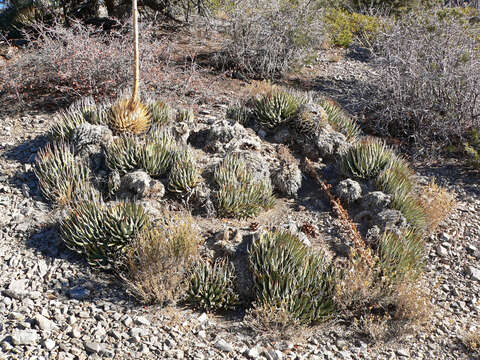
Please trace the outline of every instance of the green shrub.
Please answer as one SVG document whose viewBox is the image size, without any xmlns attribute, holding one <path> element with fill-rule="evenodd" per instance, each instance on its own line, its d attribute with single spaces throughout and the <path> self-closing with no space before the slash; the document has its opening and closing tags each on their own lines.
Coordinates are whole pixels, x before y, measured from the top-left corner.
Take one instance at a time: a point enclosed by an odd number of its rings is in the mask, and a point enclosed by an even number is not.
<svg viewBox="0 0 480 360">
<path fill-rule="evenodd" d="M 220 216 L 226 217 L 247 218 L 256 216 L 262 211 L 273 207 L 274 203 L 274 199 L 272 186 L 268 180 L 255 180 L 248 171 L 245 164 L 245 160 L 238 155 L 230 154 L 219 165 L 216 169 L 214 175 L 215 181 L 219 188 L 216 193 L 217 205 L 217 209 Z"/>
<path fill-rule="evenodd" d="M 235 270 L 232 264 L 225 260 L 222 261 L 216 260 L 212 266 L 209 262 L 200 262 L 194 269 L 188 283 L 188 287 L 186 295 L 186 302 L 198 308 L 208 311 L 224 309 L 230 309 L 238 304 L 238 296 L 235 292 L 234 287 Z"/>
<path fill-rule="evenodd" d="M 99 202 L 91 201 L 85 201 L 77 204 L 66 218 L 60 222 L 60 235 L 67 247 L 76 252 L 86 257 L 86 259 L 91 266 L 103 268 L 110 268 L 119 260 L 119 255 L 123 253 L 125 249 L 141 231 L 149 225 L 149 219 L 142 206 L 131 203 L 119 203 L 109 206 Z"/>
<path fill-rule="evenodd" d="M 176 151 L 173 155 L 173 161 L 168 180 L 168 190 L 175 193 L 182 194 L 191 194 L 194 188 L 199 184 L 201 179 L 200 174 L 200 170 L 192 152 L 188 147 Z"/>
<path fill-rule="evenodd" d="M 440 2 L 433 0 L 347 0 L 342 2 L 350 7 L 360 11 L 367 11 L 370 9 L 376 9 L 388 12 L 392 11 L 397 12 L 403 12 L 419 8 L 420 6 L 424 6 L 433 5 Z"/>
<path fill-rule="evenodd" d="M 329 37 L 332 44 L 338 46 L 347 47 L 356 39 L 370 44 L 380 30 L 382 25 L 379 18 L 372 16 L 355 13 L 340 9 L 330 8 L 325 14 L 324 19 Z"/>
<path fill-rule="evenodd" d="M 469 160 L 473 166 L 479 168 L 480 166 L 480 133 L 477 129 L 473 129 L 470 136 L 469 141 L 464 143 L 464 150 L 469 159 Z"/>
<path fill-rule="evenodd" d="M 124 279 L 130 292 L 143 303 L 150 304 L 156 303 L 163 304 L 175 300 L 185 289 L 185 279 L 199 255 L 200 234 L 194 225 L 192 219 L 188 217 L 180 219 L 166 213 L 163 219 L 162 225 L 142 231 L 130 245 L 126 248 L 123 266 Z"/>
<path fill-rule="evenodd" d="M 257 306 L 283 309 L 287 311 L 297 320 L 306 324 L 319 321 L 328 316 L 333 310 L 333 303 L 331 298 L 333 286 L 333 280 L 332 275 L 321 255 L 310 250 L 295 236 L 289 233 L 282 232 L 266 233 L 258 240 L 253 243 L 249 251 L 249 262 L 254 281 L 254 288 Z"/>
<path fill-rule="evenodd" d="M 340 168 L 346 176 L 362 179 L 369 179 L 374 178 L 382 171 L 389 167 L 397 158 L 394 152 L 381 141 L 373 139 L 368 139 L 359 142 L 350 147 L 340 160 Z"/>
<path fill-rule="evenodd" d="M 96 191 L 90 181 L 91 176 L 90 171 L 83 163 L 76 160 L 69 146 L 64 143 L 53 143 L 38 151 L 34 171 L 38 179 L 40 188 L 45 199 L 59 205 L 69 205 L 81 200 L 93 200 L 101 198 L 97 190 Z"/>
<path fill-rule="evenodd" d="M 350 118 L 342 109 L 330 100 L 324 100 L 319 103 L 325 111 L 327 115 L 327 120 L 330 125 L 337 131 L 345 135 L 346 139 L 349 143 L 355 143 L 362 136 L 362 132 L 359 126 L 354 119 Z"/>
<path fill-rule="evenodd" d="M 425 234 L 427 227 L 427 219 L 425 211 L 422 206 L 422 204 L 418 195 L 414 193 L 410 193 L 406 194 L 402 193 L 394 193 L 392 199 L 390 206 L 394 209 L 400 211 L 404 216 L 410 226 L 417 231 L 421 233 Z"/>
<path fill-rule="evenodd" d="M 403 233 L 399 234 L 389 231 L 385 232 L 380 239 L 378 249 L 379 260 L 377 266 L 381 269 L 389 284 L 396 285 L 405 281 L 409 282 L 418 278 L 423 269 L 424 253 L 424 244 L 423 235 L 411 229 L 407 229 Z"/>
<path fill-rule="evenodd" d="M 255 98 L 253 109 L 253 116 L 256 122 L 263 128 L 267 130 L 271 130 L 276 128 L 279 126 L 288 124 L 293 119 L 297 112 L 300 105 L 303 101 L 298 97 L 284 90 L 275 90 L 272 92 L 264 95 L 256 99 Z"/>
</svg>

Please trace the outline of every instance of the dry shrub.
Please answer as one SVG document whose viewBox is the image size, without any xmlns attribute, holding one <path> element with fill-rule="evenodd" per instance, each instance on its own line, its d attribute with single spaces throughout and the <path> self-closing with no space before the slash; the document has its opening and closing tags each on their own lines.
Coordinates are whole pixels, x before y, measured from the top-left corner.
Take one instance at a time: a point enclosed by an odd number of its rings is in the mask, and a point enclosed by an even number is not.
<svg viewBox="0 0 480 360">
<path fill-rule="evenodd" d="M 381 340 L 385 338 L 389 331 L 389 317 L 370 314 L 364 314 L 359 317 L 354 319 L 353 324 L 353 328 L 360 334 L 368 339 L 374 343 Z"/>
<path fill-rule="evenodd" d="M 15 62 L 7 67 L 0 67 L 0 78 L 4 79 L 0 86 L 0 94 L 6 101 L 35 103 L 44 102 L 69 102 L 80 97 L 92 95 L 96 98 L 116 96 L 118 89 L 123 88 L 131 83 L 133 67 L 131 63 L 132 42 L 127 25 L 109 32 L 100 31 L 93 27 L 83 25 L 78 22 L 73 22 L 71 27 L 67 28 L 58 23 L 52 26 L 43 25 L 39 23 L 35 25 L 35 30 L 38 34 L 38 38 L 32 40 Z M 155 28 L 144 22 L 140 30 L 140 50 L 142 82 L 142 88 L 154 88 L 163 78 L 162 59 L 168 51 L 167 43 L 155 38 Z"/>
<path fill-rule="evenodd" d="M 253 78 L 271 78 L 279 76 L 291 67 L 294 63 L 303 58 L 306 52 L 321 42 L 321 35 L 322 31 L 319 19 L 318 5 L 314 2 L 303 0 L 296 1 L 288 0 L 248 0 L 231 3 L 226 11 L 227 16 L 225 32 L 228 39 L 222 44 L 222 48 L 216 56 L 217 62 L 221 67 L 231 69 L 238 74 Z"/>
<path fill-rule="evenodd" d="M 191 218 L 176 218 L 167 213 L 164 224 L 148 230 L 139 235 L 127 250 L 124 263 L 125 269 L 122 276 L 126 283 L 128 290 L 142 302 L 147 304 L 156 303 L 164 304 L 173 301 L 184 287 L 185 278 L 199 254 L 200 236 Z"/>
<path fill-rule="evenodd" d="M 394 315 L 394 319 L 407 320 L 412 324 L 416 324 L 421 325 L 426 323 L 430 318 L 432 314 L 432 305 L 428 288 L 422 279 L 414 282 L 405 282 L 396 286 L 394 293 L 393 299 L 392 299 L 396 309 Z"/>
<path fill-rule="evenodd" d="M 281 339 L 290 339 L 294 338 L 298 339 L 306 330 L 306 326 L 301 324 L 298 320 L 294 318 L 288 310 L 286 306 L 275 306 L 265 303 L 263 304 L 254 304 L 253 308 L 247 310 L 246 315 L 243 320 L 245 325 L 254 331 L 268 337 L 276 340 Z"/>
<path fill-rule="evenodd" d="M 463 23 L 455 18 L 438 16 L 435 12 L 422 11 L 415 14 L 410 14 L 399 20 L 386 31 L 379 35 L 375 43 L 375 61 L 379 75 L 373 79 L 373 84 L 376 89 L 368 100 L 374 115 L 369 117 L 371 124 L 380 134 L 401 138 L 405 138 L 416 143 L 420 149 L 431 150 L 465 138 L 471 129 L 480 126 L 480 64 L 479 43 L 480 27 Z"/>
<path fill-rule="evenodd" d="M 462 342 L 469 352 L 476 354 L 480 354 L 480 331 L 478 327 L 473 326 L 468 329 L 464 331 L 460 338 Z"/>
<path fill-rule="evenodd" d="M 456 204 L 456 200 L 455 195 L 444 188 L 438 185 L 432 180 L 427 186 L 423 187 L 420 197 L 421 205 L 423 208 L 426 216 L 427 226 L 429 233 L 434 233 L 438 227 L 448 216 L 454 208 Z"/>
</svg>

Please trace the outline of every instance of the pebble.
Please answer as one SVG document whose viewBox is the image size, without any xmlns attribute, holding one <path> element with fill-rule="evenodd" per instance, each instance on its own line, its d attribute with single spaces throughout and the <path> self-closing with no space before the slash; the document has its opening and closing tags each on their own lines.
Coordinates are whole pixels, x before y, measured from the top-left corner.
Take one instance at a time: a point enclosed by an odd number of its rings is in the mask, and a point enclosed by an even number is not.
<svg viewBox="0 0 480 360">
<path fill-rule="evenodd" d="M 35 331 L 31 330 L 21 330 L 15 329 L 12 334 L 11 336 L 13 345 L 31 345 L 36 344 L 39 340 L 40 338 L 39 334 Z"/>
<path fill-rule="evenodd" d="M 224 340 L 222 339 L 220 339 L 214 344 L 215 348 L 216 348 L 222 351 L 227 352 L 231 352 L 234 350 L 232 345 Z"/>
</svg>

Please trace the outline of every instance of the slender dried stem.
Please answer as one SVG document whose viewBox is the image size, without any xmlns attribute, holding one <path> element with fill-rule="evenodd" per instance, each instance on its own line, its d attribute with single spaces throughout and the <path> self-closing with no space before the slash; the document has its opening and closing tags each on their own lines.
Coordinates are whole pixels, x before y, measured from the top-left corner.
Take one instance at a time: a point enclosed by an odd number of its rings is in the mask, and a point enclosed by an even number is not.
<svg viewBox="0 0 480 360">
<path fill-rule="evenodd" d="M 134 49 L 134 84 L 132 96 L 131 101 L 132 103 L 137 100 L 139 84 L 139 54 L 138 23 L 138 15 L 137 0 L 132 0 L 133 25 Z"/>
</svg>

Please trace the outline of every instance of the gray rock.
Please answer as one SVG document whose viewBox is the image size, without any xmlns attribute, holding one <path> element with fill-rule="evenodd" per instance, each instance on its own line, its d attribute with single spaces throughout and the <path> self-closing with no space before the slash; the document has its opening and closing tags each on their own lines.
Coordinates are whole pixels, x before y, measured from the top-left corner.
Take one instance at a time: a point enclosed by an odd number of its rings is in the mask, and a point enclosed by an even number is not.
<svg viewBox="0 0 480 360">
<path fill-rule="evenodd" d="M 130 336 L 137 338 L 145 336 L 149 334 L 149 331 L 146 329 L 140 328 L 134 327 L 136 328 L 131 328 L 129 332 Z"/>
<path fill-rule="evenodd" d="M 349 204 L 354 202 L 360 198 L 362 194 L 362 190 L 361 186 L 358 182 L 351 179 L 347 179 L 342 181 L 336 186 L 335 191 L 336 195 L 343 201 Z"/>
<path fill-rule="evenodd" d="M 246 356 L 252 359 L 256 359 L 260 356 L 260 352 L 258 347 L 256 346 L 251 348 L 250 348 L 246 354 Z"/>
<path fill-rule="evenodd" d="M 34 318 L 35 322 L 37 323 L 39 328 L 44 332 L 48 333 L 53 330 L 56 326 L 54 322 L 39 314 L 36 314 Z"/>
<path fill-rule="evenodd" d="M 164 186 L 160 181 L 154 180 L 144 171 L 138 170 L 127 174 L 122 177 L 121 180 L 117 196 L 121 198 L 126 198 L 133 197 L 140 198 L 150 196 L 154 196 L 158 198 L 162 198 L 165 194 L 165 190 Z"/>
<path fill-rule="evenodd" d="M 281 360 L 284 358 L 284 354 L 278 350 L 270 349 L 265 349 L 262 353 L 263 356 L 268 360 Z"/>
<path fill-rule="evenodd" d="M 102 350 L 102 345 L 99 343 L 91 341 L 85 341 L 84 343 L 84 347 L 86 352 L 91 354 L 94 353 L 100 353 Z"/>
<path fill-rule="evenodd" d="M 382 233 L 385 230 L 400 231 L 404 229 L 407 225 L 407 221 L 401 212 L 397 210 L 388 209 L 381 212 L 375 217 L 375 223 L 380 229 Z"/>
<path fill-rule="evenodd" d="M 468 275 L 469 275 L 471 279 L 476 281 L 480 281 L 480 269 L 477 268 L 471 265 L 469 265 L 466 270 L 467 274 Z"/>
<path fill-rule="evenodd" d="M 296 197 L 300 188 L 302 184 L 302 173 L 297 163 L 282 163 L 279 168 L 272 172 L 272 182 L 278 191 L 284 195 L 292 197 Z"/>
<path fill-rule="evenodd" d="M 291 133 L 289 129 L 284 127 L 280 127 L 282 128 L 278 128 L 272 138 L 273 141 L 277 143 L 285 144 L 289 141 L 291 137 Z"/>
<path fill-rule="evenodd" d="M 439 256 L 443 257 L 447 257 L 448 255 L 448 249 L 441 245 L 438 245 L 436 251 Z"/>
<path fill-rule="evenodd" d="M 214 345 L 214 347 L 222 351 L 227 352 L 231 352 L 234 350 L 232 345 L 224 340 L 223 339 L 219 339 Z"/>
<path fill-rule="evenodd" d="M 409 349 L 405 349 L 401 348 L 396 350 L 396 354 L 401 357 L 403 357 L 410 358 L 410 354 L 408 350 Z"/>
<path fill-rule="evenodd" d="M 56 344 L 54 340 L 50 339 L 45 339 L 47 340 L 44 340 L 43 344 L 45 348 L 49 351 L 53 350 L 54 349 Z"/>
<path fill-rule="evenodd" d="M 135 319 L 135 323 L 139 325 L 143 325 L 148 326 L 150 325 L 150 321 L 146 318 L 143 316 L 139 316 Z"/>
<path fill-rule="evenodd" d="M 78 126 L 74 131 L 72 139 L 72 143 L 74 147 L 76 153 L 80 152 L 83 149 L 88 145 L 99 145 L 104 148 L 108 147 L 113 140 L 113 135 L 111 130 L 107 126 L 103 125 L 96 125 L 88 123 L 83 123 Z"/>
<path fill-rule="evenodd" d="M 362 200 L 362 204 L 363 208 L 374 213 L 378 213 L 384 210 L 388 207 L 391 202 L 391 196 L 384 193 L 380 191 L 369 192 L 366 196 L 364 196 Z"/>
<path fill-rule="evenodd" d="M 72 288 L 70 288 L 68 293 L 70 298 L 78 300 L 84 300 L 88 298 L 90 296 L 91 292 L 90 290 L 84 287 L 80 286 L 76 286 Z"/>
<path fill-rule="evenodd" d="M 14 329 L 11 336 L 13 345 L 31 345 L 35 344 L 39 341 L 40 337 L 37 331 L 31 330 L 24 330 Z"/>
</svg>

